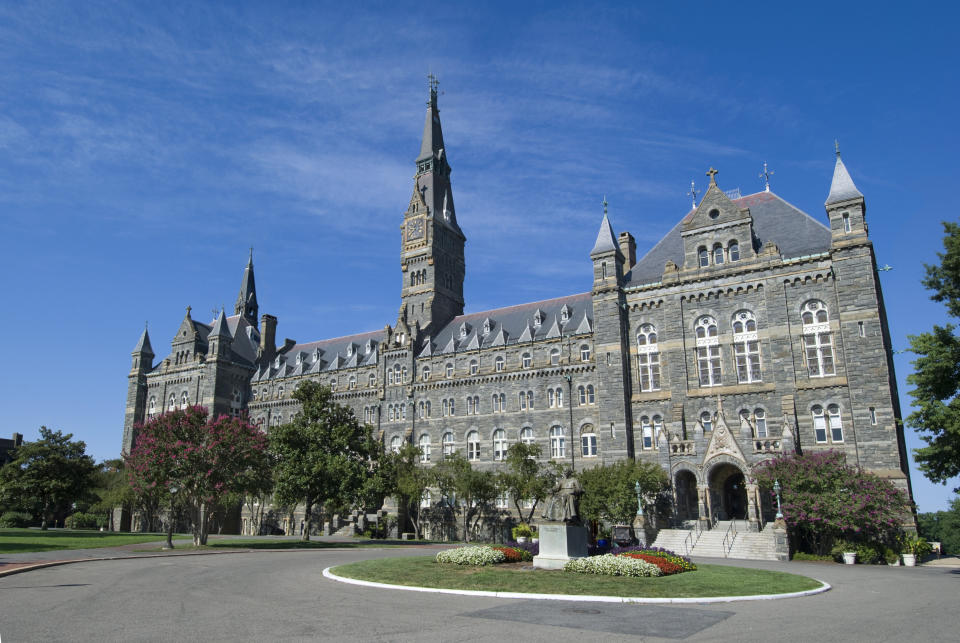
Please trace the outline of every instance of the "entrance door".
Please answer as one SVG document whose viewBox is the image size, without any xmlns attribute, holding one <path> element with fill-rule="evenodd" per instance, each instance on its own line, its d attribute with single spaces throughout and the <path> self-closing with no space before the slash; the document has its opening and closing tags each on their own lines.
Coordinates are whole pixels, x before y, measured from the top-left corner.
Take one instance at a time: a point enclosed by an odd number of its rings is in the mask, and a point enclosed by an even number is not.
<svg viewBox="0 0 960 643">
<path fill-rule="evenodd" d="M 677 508 L 677 518 L 680 520 L 694 520 L 699 517 L 698 500 L 696 479 L 693 473 L 685 470 L 680 470 L 675 477 L 675 489 Z"/>
<path fill-rule="evenodd" d="M 743 473 L 739 468 L 729 463 L 716 466 L 711 472 L 709 482 L 713 514 L 718 520 L 747 519 L 747 498 L 745 480 Z"/>
</svg>

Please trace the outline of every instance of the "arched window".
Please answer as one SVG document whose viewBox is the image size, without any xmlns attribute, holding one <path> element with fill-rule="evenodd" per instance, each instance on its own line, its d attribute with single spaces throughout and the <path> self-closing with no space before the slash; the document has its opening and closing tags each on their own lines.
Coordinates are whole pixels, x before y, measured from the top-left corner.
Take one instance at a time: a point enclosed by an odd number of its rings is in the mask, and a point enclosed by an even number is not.
<svg viewBox="0 0 960 643">
<path fill-rule="evenodd" d="M 765 414 L 765 410 L 757 408 L 754 412 L 754 416 L 756 431 L 756 437 L 760 438 L 764 438 L 768 436 Z"/>
<path fill-rule="evenodd" d="M 429 418 L 431 417 L 431 404 L 430 400 L 425 402 L 425 407 L 426 417 Z"/>
<path fill-rule="evenodd" d="M 591 405 L 595 404 L 595 390 L 593 385 L 587 385 L 587 404 Z"/>
<path fill-rule="evenodd" d="M 479 368 L 479 364 L 477 360 L 471 360 L 469 366 L 469 371 L 471 375 L 477 375 Z"/>
<path fill-rule="evenodd" d="M 827 407 L 829 425 L 831 433 L 831 440 L 835 443 L 843 442 L 843 431 L 839 406 L 832 404 Z"/>
<path fill-rule="evenodd" d="M 527 410 L 527 398 L 525 392 L 521 391 L 518 395 L 519 402 L 519 406 L 520 410 Z"/>
<path fill-rule="evenodd" d="M 561 458 L 565 457 L 565 441 L 563 429 L 560 425 L 554 425 L 550 430 L 551 458 Z"/>
<path fill-rule="evenodd" d="M 591 350 L 590 345 L 584 344 L 580 346 L 580 354 L 582 362 L 589 362 L 591 357 Z"/>
<path fill-rule="evenodd" d="M 597 436 L 592 425 L 588 424 L 581 427 L 581 453 L 582 457 L 596 457 L 598 453 L 597 442 Z"/>
<path fill-rule="evenodd" d="M 388 385 L 392 385 L 394 382 L 394 377 L 392 369 L 387 371 L 387 375 L 388 381 Z"/>
<path fill-rule="evenodd" d="M 467 442 L 468 460 L 478 460 L 480 457 L 480 448 L 479 433 L 476 431 L 470 431 L 467 435 Z"/>
<path fill-rule="evenodd" d="M 188 401 L 189 399 L 188 394 L 185 390 L 181 395 L 180 404 L 180 408 L 182 409 L 186 409 L 188 405 Z"/>
<path fill-rule="evenodd" d="M 394 419 L 394 409 L 392 405 L 388 405 L 388 421 L 393 421 Z"/>
<path fill-rule="evenodd" d="M 449 413 L 449 411 L 448 400 L 444 399 L 443 401 L 442 399 L 442 416 L 446 417 Z"/>
<path fill-rule="evenodd" d="M 557 388 L 556 391 L 557 408 L 562 408 L 563 406 L 563 389 L 561 388 Z"/>
<path fill-rule="evenodd" d="M 148 415 L 153 416 L 156 412 L 156 397 L 152 395 L 149 399 L 148 408 Z"/>
<path fill-rule="evenodd" d="M 823 407 L 819 405 L 815 405 L 811 409 L 816 442 L 821 443 L 827 443 L 827 430 Z"/>
<path fill-rule="evenodd" d="M 495 368 L 496 372 L 501 372 L 504 368 L 504 358 L 501 356 L 497 356 L 495 360 Z"/>
<path fill-rule="evenodd" d="M 425 415 L 425 405 L 423 401 L 420 401 L 417 406 L 417 416 L 419 419 L 423 419 Z"/>
<path fill-rule="evenodd" d="M 660 435 L 663 429 L 663 425 L 662 416 L 656 415 L 652 417 L 653 422 L 654 444 L 655 448 L 659 446 Z"/>
<path fill-rule="evenodd" d="M 175 410 L 176 406 L 176 398 L 175 394 L 171 394 L 169 400 L 168 410 L 171 411 Z"/>
<path fill-rule="evenodd" d="M 368 377 L 368 386 L 372 388 L 376 386 L 376 374 L 374 373 L 370 373 Z"/>
<path fill-rule="evenodd" d="M 334 377 L 329 380 L 329 387 L 332 391 L 336 391 L 337 389 L 337 379 Z M 281 397 L 283 392 L 282 390 L 282 386 L 279 394 Z"/>
<path fill-rule="evenodd" d="M 560 359 L 560 349 L 555 348 L 550 351 L 550 363 L 554 366 L 559 365 Z"/>
<path fill-rule="evenodd" d="M 407 412 L 406 414 L 407 409 L 407 405 L 405 403 L 400 405 L 400 409 L 402 414 L 402 419 L 405 420 L 407 419 Z"/>
<path fill-rule="evenodd" d="M 548 389 L 548 407 L 553 408 L 555 405 L 555 394 L 553 389 Z"/>
<path fill-rule="evenodd" d="M 706 411 L 701 413 L 700 422 L 702 426 L 704 432 L 708 432 L 712 431 L 712 417 L 710 413 Z"/>
<path fill-rule="evenodd" d="M 715 386 L 721 384 L 721 363 L 717 324 L 715 318 L 708 316 L 701 316 L 695 325 L 697 361 L 700 386 Z"/>
<path fill-rule="evenodd" d="M 530 411 L 534 409 L 534 398 L 533 391 L 527 391 L 527 397 L 526 395 L 527 403 L 527 407 Z"/>
<path fill-rule="evenodd" d="M 421 372 L 421 375 L 422 381 L 428 381 L 430 378 L 431 370 L 429 366 L 424 366 Z"/>
<path fill-rule="evenodd" d="M 658 340 L 656 328 L 650 324 L 643 324 L 637 334 L 638 354 L 638 368 L 641 391 L 655 391 L 660 389 L 660 358 L 658 346 Z"/>
<path fill-rule="evenodd" d="M 451 416 L 455 415 L 455 401 L 452 397 L 449 401 L 449 412 Z"/>
<path fill-rule="evenodd" d="M 831 334 L 827 309 L 826 305 L 820 300 L 810 300 L 803 305 L 801 316 L 803 339 L 809 376 L 814 378 L 835 375 L 835 368 Z"/>
<path fill-rule="evenodd" d="M 736 240 L 731 240 L 728 245 L 728 249 L 727 250 L 729 259 L 732 263 L 740 260 L 740 256 L 739 245 Z"/>
<path fill-rule="evenodd" d="M 506 456 L 507 446 L 506 435 L 504 429 L 496 429 L 493 434 L 493 447 L 494 459 L 499 461 L 504 460 Z"/>
<path fill-rule="evenodd" d="M 586 405 L 586 389 L 582 386 L 578 386 L 579 405 L 581 406 Z"/>
<path fill-rule="evenodd" d="M 471 415 L 474 413 L 473 398 L 469 396 L 466 399 L 466 414 Z"/>
<path fill-rule="evenodd" d="M 401 440 L 400 436 L 393 436 L 391 439 L 390 446 L 391 452 L 396 453 L 400 452 L 401 446 Z"/>
<path fill-rule="evenodd" d="M 724 262 L 724 252 L 723 248 L 721 244 L 718 243 L 714 245 L 713 252 L 713 260 L 715 265 L 722 265 Z"/>
<path fill-rule="evenodd" d="M 520 432 L 520 442 L 527 445 L 531 445 L 534 444 L 534 439 L 533 430 L 528 427 L 523 427 Z"/>
<path fill-rule="evenodd" d="M 642 448 L 646 450 L 653 448 L 653 429 L 649 417 L 643 415 L 641 422 Z"/>
<path fill-rule="evenodd" d="M 348 389 L 355 389 L 356 387 L 357 381 L 355 376 L 350 376 L 348 380 Z"/>
<path fill-rule="evenodd" d="M 277 390 L 277 398 L 279 399 L 283 398 L 284 394 L 284 386 L 280 385 Z"/>
<path fill-rule="evenodd" d="M 442 441 L 442 449 L 444 458 L 448 458 L 454 455 L 454 436 L 452 432 L 447 432 L 443 434 Z"/>
<path fill-rule="evenodd" d="M 407 379 L 407 368 L 404 366 L 401 370 L 401 376 L 399 380 L 399 382 L 406 383 Z"/>
<path fill-rule="evenodd" d="M 449 379 L 453 377 L 454 373 L 454 367 L 452 363 L 448 362 L 445 366 L 445 375 L 447 379 Z"/>
<path fill-rule="evenodd" d="M 419 447 L 421 452 L 419 461 L 425 463 L 430 461 L 431 451 L 431 442 L 429 434 L 422 434 L 419 439 Z"/>
<path fill-rule="evenodd" d="M 756 320 L 752 312 L 745 310 L 741 310 L 734 314 L 732 321 L 734 353 L 739 383 L 762 382 L 760 354 Z"/>
<path fill-rule="evenodd" d="M 531 368 L 531 357 L 530 353 L 523 353 L 521 357 L 521 364 L 522 368 Z"/>
<path fill-rule="evenodd" d="M 429 509 L 432 505 L 432 495 L 429 489 L 424 491 L 422 496 L 420 506 L 424 509 Z"/>
<path fill-rule="evenodd" d="M 701 246 L 698 250 L 698 259 L 700 267 L 709 267 L 709 254 L 707 248 Z"/>
</svg>

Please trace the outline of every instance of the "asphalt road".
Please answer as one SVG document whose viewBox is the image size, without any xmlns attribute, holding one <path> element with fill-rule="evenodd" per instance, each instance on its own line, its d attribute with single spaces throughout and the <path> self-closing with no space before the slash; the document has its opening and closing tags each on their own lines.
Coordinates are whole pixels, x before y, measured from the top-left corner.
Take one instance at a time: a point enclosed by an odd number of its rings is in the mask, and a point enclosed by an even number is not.
<svg viewBox="0 0 960 643">
<path fill-rule="evenodd" d="M 803 641 L 958 641 L 960 630 L 960 569 L 822 565 L 811 563 L 769 563 L 737 561 L 739 565 L 798 572 L 827 581 L 835 589 L 817 596 L 771 601 L 669 606 L 496 599 L 366 588 L 330 581 L 321 575 L 325 567 L 372 557 L 423 555 L 425 550 L 366 550 L 262 552 L 87 562 L 37 570 L 0 578 L 0 642 L 9 643 L 24 641 L 289 641 L 312 640 L 363 641 L 581 641 L 599 636 L 604 640 Z"/>
</svg>

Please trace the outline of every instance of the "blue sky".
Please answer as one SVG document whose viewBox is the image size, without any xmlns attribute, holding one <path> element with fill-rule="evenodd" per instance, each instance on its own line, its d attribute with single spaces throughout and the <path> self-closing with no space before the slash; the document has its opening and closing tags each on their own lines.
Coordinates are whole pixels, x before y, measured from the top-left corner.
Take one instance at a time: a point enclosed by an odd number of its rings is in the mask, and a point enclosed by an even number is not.
<svg viewBox="0 0 960 643">
<path fill-rule="evenodd" d="M 398 228 L 410 194 L 430 70 L 441 79 L 441 110 L 459 220 L 468 238 L 466 294 L 468 312 L 590 290 L 589 256 L 606 194 L 615 230 L 631 230 L 643 253 L 687 211 L 690 180 L 706 185 L 705 169 L 716 166 L 721 187 L 755 193 L 764 160 L 773 168 L 772 190 L 822 221 L 838 137 L 846 164 L 867 200 L 870 230 L 880 263 L 894 267 L 882 277 L 895 349 L 907 347 L 906 338 L 946 319 L 919 284 L 925 263 L 935 262 L 945 218 L 955 217 L 950 189 L 957 174 L 957 50 L 953 43 L 958 8 L 953 4 L 886 11 L 875 3 L 725 6 L 715 3 L 666 3 L 657 9 L 611 3 L 368 3 L 360 10 L 338 3 L 7 3 L 0 5 L 0 255 L 5 336 L 0 436 L 19 431 L 32 439 L 41 424 L 75 433 L 99 460 L 119 454 L 130 352 L 146 319 L 156 351 L 163 354 L 189 303 L 201 321 L 235 300 L 248 247 L 253 245 L 261 310 L 279 316 L 278 335 L 304 341 L 375 329 L 394 321 L 399 303 Z M 945 508 L 951 492 L 913 472 L 914 493 L 922 511 Z M 895 363 L 906 414 L 910 354 L 899 354 Z M 908 446 L 920 444 L 908 429 Z"/>
</svg>

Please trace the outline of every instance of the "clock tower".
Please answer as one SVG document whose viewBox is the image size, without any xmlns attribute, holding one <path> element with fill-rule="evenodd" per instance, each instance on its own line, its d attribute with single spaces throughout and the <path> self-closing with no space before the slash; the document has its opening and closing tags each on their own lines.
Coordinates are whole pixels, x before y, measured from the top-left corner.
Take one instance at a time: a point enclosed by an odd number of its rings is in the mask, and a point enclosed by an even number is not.
<svg viewBox="0 0 960 643">
<path fill-rule="evenodd" d="M 450 167 L 444 145 L 437 101 L 437 79 L 430 75 L 430 93 L 420 153 L 417 158 L 413 192 L 400 229 L 401 237 L 402 304 L 399 317 L 412 328 L 416 322 L 422 331 L 432 335 L 455 316 L 462 314 L 464 309 L 463 286 L 465 271 L 464 249 L 465 238 L 457 222 L 450 182 Z"/>
</svg>

